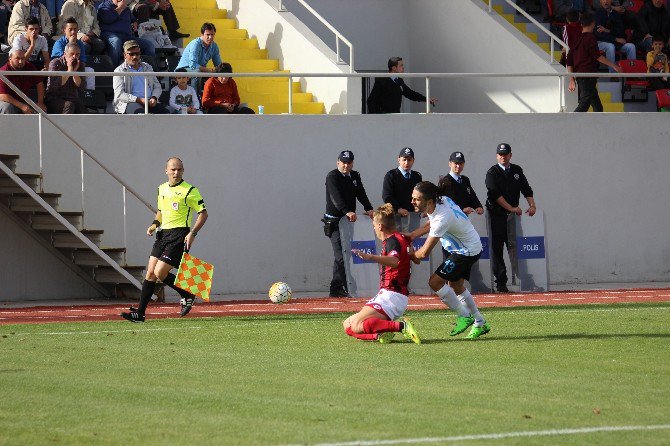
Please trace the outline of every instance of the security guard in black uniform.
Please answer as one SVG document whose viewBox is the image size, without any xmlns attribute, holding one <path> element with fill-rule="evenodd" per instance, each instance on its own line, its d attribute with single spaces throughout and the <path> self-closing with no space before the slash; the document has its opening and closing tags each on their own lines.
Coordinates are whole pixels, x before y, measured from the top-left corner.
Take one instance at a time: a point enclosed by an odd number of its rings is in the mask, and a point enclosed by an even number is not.
<svg viewBox="0 0 670 446">
<path fill-rule="evenodd" d="M 498 163 L 490 168 L 486 175 L 487 199 L 486 206 L 491 218 L 491 237 L 492 255 L 491 259 L 493 272 L 496 282 L 497 292 L 508 292 L 506 269 L 503 258 L 503 244 L 507 245 L 508 251 L 510 248 L 508 239 L 507 220 L 509 214 L 513 213 L 520 216 L 523 212 L 519 205 L 520 194 L 523 194 L 529 204 L 529 208 L 526 212 L 530 217 L 536 213 L 536 208 L 532 190 L 521 167 L 509 162 L 512 156 L 510 144 L 502 143 L 497 146 L 496 152 Z"/>
<path fill-rule="evenodd" d="M 465 161 L 463 152 L 454 152 L 450 155 L 449 162 L 450 172 L 441 178 L 440 182 L 444 181 L 449 183 L 451 192 L 450 198 L 468 215 L 474 212 L 480 215 L 484 212 L 482 205 L 471 185 L 469 178 L 462 174 Z"/>
<path fill-rule="evenodd" d="M 402 217 L 408 216 L 409 212 L 413 212 L 413 207 L 411 203 L 411 197 L 413 189 L 418 183 L 422 181 L 422 176 L 419 172 L 412 169 L 414 164 L 415 156 L 413 150 L 408 147 L 404 147 L 400 152 L 398 158 L 398 167 L 387 172 L 384 178 L 383 183 L 382 197 L 385 203 L 389 203 L 393 205 L 394 211 Z"/>
<path fill-rule="evenodd" d="M 350 297 L 346 287 L 346 276 L 339 227 L 339 220 L 345 216 L 352 222 L 356 221 L 356 199 L 362 204 L 367 215 L 372 219 L 373 213 L 373 208 L 368 198 L 359 173 L 353 170 L 354 153 L 346 149 L 339 154 L 337 162 L 337 168 L 329 172 L 326 177 L 326 211 L 323 218 L 325 235 L 330 238 L 334 254 L 333 275 L 330 287 L 330 295 L 334 297 Z"/>
</svg>

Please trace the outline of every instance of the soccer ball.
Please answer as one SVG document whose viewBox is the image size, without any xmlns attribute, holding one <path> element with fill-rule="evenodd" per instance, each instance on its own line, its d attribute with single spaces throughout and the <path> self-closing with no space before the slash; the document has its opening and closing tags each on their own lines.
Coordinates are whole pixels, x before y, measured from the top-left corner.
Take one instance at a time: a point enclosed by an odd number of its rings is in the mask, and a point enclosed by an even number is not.
<svg viewBox="0 0 670 446">
<path fill-rule="evenodd" d="M 282 304 L 288 302 L 292 297 L 292 291 L 288 284 L 281 282 L 275 282 L 271 287 L 269 291 L 269 299 L 274 303 L 278 304 Z"/>
</svg>

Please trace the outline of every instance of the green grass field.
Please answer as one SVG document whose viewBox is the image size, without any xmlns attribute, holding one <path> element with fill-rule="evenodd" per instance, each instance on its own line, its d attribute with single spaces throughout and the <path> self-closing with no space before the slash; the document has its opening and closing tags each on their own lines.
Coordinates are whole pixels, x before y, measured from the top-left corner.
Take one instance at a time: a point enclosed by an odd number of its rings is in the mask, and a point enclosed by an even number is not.
<svg viewBox="0 0 670 446">
<path fill-rule="evenodd" d="M 373 444 L 400 444 L 385 440 L 417 439 L 403 444 L 450 444 L 471 444 L 473 440 L 447 441 L 456 436 L 602 427 L 607 431 L 547 436 L 532 436 L 479 440 L 498 445 L 525 444 L 670 444 L 670 429 L 609 431 L 612 427 L 670 425 L 670 303 L 602 306 L 487 309 L 486 313 L 493 332 L 477 341 L 448 337 L 453 317 L 442 311 L 409 313 L 424 341 L 423 345 L 401 342 L 385 345 L 355 341 L 342 333 L 343 314 L 238 318 L 152 320 L 144 324 L 113 322 L 0 326 L 0 445 L 82 444 L 215 445 L 303 444 L 369 441 Z"/>
</svg>

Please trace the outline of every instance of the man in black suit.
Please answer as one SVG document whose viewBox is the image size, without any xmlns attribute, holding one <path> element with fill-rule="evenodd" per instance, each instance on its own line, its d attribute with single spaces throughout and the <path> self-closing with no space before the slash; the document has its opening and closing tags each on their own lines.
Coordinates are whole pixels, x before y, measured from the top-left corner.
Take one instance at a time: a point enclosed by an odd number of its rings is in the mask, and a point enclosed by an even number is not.
<svg viewBox="0 0 670 446">
<path fill-rule="evenodd" d="M 357 221 L 356 206 L 356 199 L 362 204 L 367 215 L 372 219 L 373 213 L 373 208 L 368 198 L 359 173 L 353 170 L 354 153 L 346 149 L 339 154 L 337 162 L 337 168 L 328 173 L 326 179 L 326 211 L 323 218 L 325 235 L 330 238 L 334 253 L 333 274 L 330 286 L 330 296 L 337 297 L 350 297 L 346 287 L 346 277 L 338 221 L 345 215 L 349 221 L 353 222 Z"/>
<path fill-rule="evenodd" d="M 384 203 L 389 203 L 393 205 L 394 211 L 402 217 L 406 217 L 413 209 L 411 202 L 411 196 L 415 185 L 422 181 L 422 176 L 419 172 L 412 170 L 415 159 L 413 149 L 406 147 L 400 151 L 398 158 L 398 167 L 387 172 L 384 178 L 382 196 Z"/>
<path fill-rule="evenodd" d="M 484 209 L 473 188 L 468 177 L 462 174 L 465 161 L 463 152 L 454 152 L 450 155 L 449 162 L 450 172 L 439 180 L 440 182 L 447 181 L 450 185 L 451 194 L 450 198 L 468 215 L 474 212 L 480 215 L 484 214 Z"/>
<path fill-rule="evenodd" d="M 399 77 L 394 77 L 394 73 L 404 73 L 404 63 L 401 57 L 391 57 L 388 62 L 388 67 L 391 77 L 376 78 L 373 88 L 367 100 L 368 109 L 368 113 L 372 114 L 399 113 L 402 101 L 402 95 L 413 101 L 420 102 L 426 102 L 426 96 L 414 91 L 406 85 L 403 79 Z M 431 98 L 430 103 L 434 106 L 438 100 Z"/>
</svg>

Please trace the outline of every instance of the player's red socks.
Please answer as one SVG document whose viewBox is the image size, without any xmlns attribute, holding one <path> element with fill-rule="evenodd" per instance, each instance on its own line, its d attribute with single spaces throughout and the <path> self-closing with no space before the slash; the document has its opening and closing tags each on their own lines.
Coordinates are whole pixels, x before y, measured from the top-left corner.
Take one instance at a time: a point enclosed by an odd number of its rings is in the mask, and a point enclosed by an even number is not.
<svg viewBox="0 0 670 446">
<path fill-rule="evenodd" d="M 345 329 L 346 334 L 355 338 L 368 341 L 373 341 L 377 340 L 377 334 L 361 334 L 353 332 L 353 331 L 350 326 Z"/>
<path fill-rule="evenodd" d="M 383 320 L 375 317 L 371 317 L 363 321 L 363 328 L 365 333 L 373 333 L 396 332 L 400 332 L 401 330 L 400 322 L 396 322 L 388 320 Z"/>
</svg>

